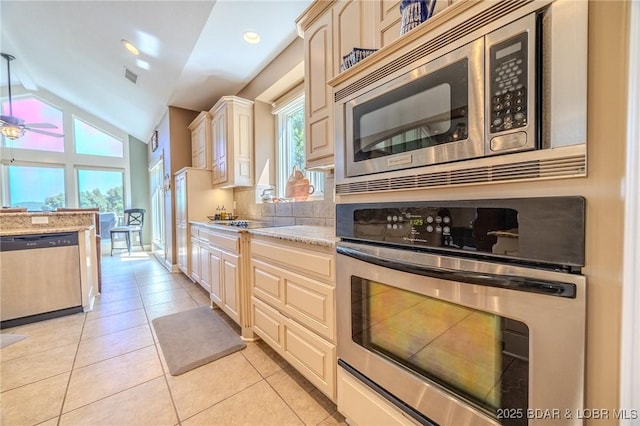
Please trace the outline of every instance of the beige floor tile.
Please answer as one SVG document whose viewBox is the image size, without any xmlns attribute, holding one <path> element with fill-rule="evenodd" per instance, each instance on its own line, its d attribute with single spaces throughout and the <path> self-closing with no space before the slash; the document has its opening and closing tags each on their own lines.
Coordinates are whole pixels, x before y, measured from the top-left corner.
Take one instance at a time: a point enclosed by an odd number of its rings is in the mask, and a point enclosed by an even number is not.
<svg viewBox="0 0 640 426">
<path fill-rule="evenodd" d="M 73 426 L 87 424 L 88 419 L 92 425 L 110 426 L 135 425 L 171 426 L 178 423 L 169 392 L 164 377 L 155 379 L 62 415 L 60 419 L 60 426 L 68 425 Z"/>
<path fill-rule="evenodd" d="M 66 399 L 63 408 L 63 414 L 85 405 L 153 379 L 163 375 L 155 346 L 145 348 L 78 369 L 73 370 Z"/>
<path fill-rule="evenodd" d="M 96 298 L 96 302 L 105 303 L 111 302 L 118 301 L 131 298 L 139 297 L 140 294 L 136 285 L 125 288 L 111 289 L 108 291 L 103 290 L 102 294 L 101 294 Z"/>
<path fill-rule="evenodd" d="M 318 424 L 318 426 L 347 426 L 347 423 L 345 417 L 337 411 L 335 411 L 332 415 L 328 417 Z"/>
<path fill-rule="evenodd" d="M 53 320 L 8 329 L 13 333 L 22 334 L 28 336 L 24 340 L 1 349 L 0 350 L 0 359 L 4 361 L 70 344 L 79 342 L 85 315 L 83 314 L 77 314 L 69 317 L 75 317 L 70 320 L 61 318 Z"/>
<path fill-rule="evenodd" d="M 189 297 L 170 302 L 146 307 L 147 316 L 150 321 L 158 317 L 180 312 L 197 307 L 197 303 Z"/>
<path fill-rule="evenodd" d="M 94 338 L 83 340 L 79 346 L 74 368 L 78 368 L 143 348 L 154 344 L 149 325 L 145 324 L 140 326 Z"/>
<path fill-rule="evenodd" d="M 315 425 L 322 421 L 335 412 L 335 404 L 319 391 L 308 384 L 309 382 L 297 375 L 288 373 L 285 369 L 273 375 L 266 379 L 267 381 L 305 424 L 311 425 Z"/>
<path fill-rule="evenodd" d="M 154 293 L 142 295 L 143 302 L 145 306 L 151 306 L 159 304 L 166 303 L 186 298 L 190 298 L 190 295 L 184 289 L 180 288 L 181 289 L 176 289 Z"/>
<path fill-rule="evenodd" d="M 140 294 L 144 296 L 144 295 L 161 292 L 165 291 L 172 290 L 182 289 L 182 286 L 178 283 L 177 283 L 172 280 L 166 280 L 168 281 L 159 282 L 143 285 L 139 285 L 138 287 Z"/>
<path fill-rule="evenodd" d="M 149 323 L 144 309 L 139 309 L 137 310 L 131 311 L 104 317 L 100 317 L 95 319 L 88 319 L 82 333 L 82 340 L 96 337 Z"/>
<path fill-rule="evenodd" d="M 242 390 L 256 383 L 262 379 L 257 372 L 240 353 L 237 352 L 178 376 L 166 375 L 177 408 L 180 419 L 185 419 Z"/>
<path fill-rule="evenodd" d="M 266 426 L 302 425 L 302 422 L 266 382 L 262 381 L 229 398 L 182 422 L 183 426 L 195 426 L 232 425 L 236 426 L 243 425 L 258 425 Z"/>
<path fill-rule="evenodd" d="M 198 288 L 191 286 L 183 288 L 199 305 L 210 305 L 211 303 L 210 294 L 204 289 L 198 285 Z"/>
<path fill-rule="evenodd" d="M 8 390 L 67 372 L 71 370 L 74 358 L 77 348 L 77 344 L 70 344 L 61 347 L 47 350 L 7 361 L 3 361 L 0 367 L 0 391 L 4 392 Z"/>
<path fill-rule="evenodd" d="M 247 342 L 247 347 L 241 352 L 245 357 L 262 376 L 266 378 L 280 371 L 289 364 L 270 347 L 267 344 L 260 340 L 255 342 Z"/>
<path fill-rule="evenodd" d="M 0 415 L 1 423 L 5 425 L 34 425 L 49 419 L 55 418 L 59 415 L 70 373 L 64 373 L 49 378 L 2 393 L 0 399 Z"/>
<path fill-rule="evenodd" d="M 143 307 L 142 300 L 138 297 L 107 303 L 96 304 L 93 310 L 87 313 L 87 320 L 89 320 L 135 310 Z"/>
<path fill-rule="evenodd" d="M 138 287 L 143 287 L 156 284 L 168 283 L 172 283 L 181 284 L 176 281 L 173 275 L 162 275 L 164 276 L 159 276 L 153 277 L 155 276 L 143 277 L 136 281 Z"/>
<path fill-rule="evenodd" d="M 38 426 L 57 426 L 59 417 L 55 417 L 55 418 L 49 420 L 38 424 Z"/>
</svg>

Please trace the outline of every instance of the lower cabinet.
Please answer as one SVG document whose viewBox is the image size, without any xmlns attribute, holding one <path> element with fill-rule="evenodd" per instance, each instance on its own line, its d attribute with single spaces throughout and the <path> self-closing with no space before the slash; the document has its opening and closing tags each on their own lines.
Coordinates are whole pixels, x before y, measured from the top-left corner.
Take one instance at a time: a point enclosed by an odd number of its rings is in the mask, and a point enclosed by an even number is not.
<svg viewBox="0 0 640 426">
<path fill-rule="evenodd" d="M 253 235 L 251 242 L 250 274 L 252 295 L 251 304 L 253 330 L 260 337 L 319 389 L 335 402 L 336 399 L 336 365 L 337 359 L 335 339 L 335 256 L 332 249 L 328 247 L 313 246 Z"/>
<path fill-rule="evenodd" d="M 338 404 L 341 413 L 345 416 L 348 423 L 355 425 L 367 425 L 410 426 L 420 424 L 410 417 L 384 398 L 342 368 L 338 367 L 337 377 L 338 383 Z"/>
</svg>

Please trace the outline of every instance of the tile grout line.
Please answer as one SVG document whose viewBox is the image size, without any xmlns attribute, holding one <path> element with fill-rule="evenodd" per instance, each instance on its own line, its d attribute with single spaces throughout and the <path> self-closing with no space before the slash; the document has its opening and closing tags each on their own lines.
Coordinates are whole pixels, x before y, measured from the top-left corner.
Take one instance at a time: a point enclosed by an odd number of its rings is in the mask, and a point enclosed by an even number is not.
<svg viewBox="0 0 640 426">
<path fill-rule="evenodd" d="M 65 404 L 68 393 L 73 375 L 75 365 L 79 351 L 80 344 L 82 341 L 82 336 L 87 319 L 87 314 L 85 311 L 80 334 L 77 345 L 70 371 L 69 372 L 69 376 L 63 397 L 61 403 L 57 421 L 57 426 L 60 426 L 61 418 L 62 417 Z"/>
</svg>

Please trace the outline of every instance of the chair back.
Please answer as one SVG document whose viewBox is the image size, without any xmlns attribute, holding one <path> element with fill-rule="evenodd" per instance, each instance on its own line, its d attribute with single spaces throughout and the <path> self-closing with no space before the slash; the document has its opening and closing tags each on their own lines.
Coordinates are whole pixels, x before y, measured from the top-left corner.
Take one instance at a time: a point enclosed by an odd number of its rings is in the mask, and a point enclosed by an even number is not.
<svg viewBox="0 0 640 426">
<path fill-rule="evenodd" d="M 147 210 L 143 209 L 139 209 L 136 208 L 132 209 L 124 209 L 125 223 L 128 226 L 137 226 L 142 227 L 144 222 L 144 216 Z"/>
</svg>

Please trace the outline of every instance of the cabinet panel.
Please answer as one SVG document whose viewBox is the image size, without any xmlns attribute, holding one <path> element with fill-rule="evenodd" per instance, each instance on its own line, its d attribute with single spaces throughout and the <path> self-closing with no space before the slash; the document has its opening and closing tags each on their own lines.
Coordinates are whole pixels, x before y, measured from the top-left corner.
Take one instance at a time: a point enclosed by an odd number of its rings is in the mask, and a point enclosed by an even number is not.
<svg viewBox="0 0 640 426">
<path fill-rule="evenodd" d="M 333 282 L 335 267 L 335 258 L 332 254 L 300 249 L 293 246 L 286 246 L 275 243 L 254 239 L 252 242 L 252 254 L 269 259 L 305 272 L 314 274 Z"/>
<path fill-rule="evenodd" d="M 240 324 L 239 302 L 240 290 L 240 279 L 239 262 L 240 256 L 229 253 L 222 252 L 222 263 L 221 267 L 223 290 L 224 294 L 223 301 L 223 309 L 233 320 Z"/>
<path fill-rule="evenodd" d="M 208 251 L 209 253 L 209 264 L 211 280 L 210 281 L 210 295 L 211 301 L 220 307 L 223 307 L 223 293 L 221 269 L 221 252 L 214 248 L 210 247 Z"/>
<path fill-rule="evenodd" d="M 254 296 L 275 307 L 288 316 L 333 342 L 335 341 L 335 293 L 334 286 L 324 283 L 276 266 L 271 265 L 256 259 L 252 259 L 252 279 Z"/>
<path fill-rule="evenodd" d="M 338 410 L 346 417 L 349 424 L 365 425 L 374 424 L 393 426 L 404 426 L 417 425 L 418 423 L 411 419 L 391 403 L 372 390 L 340 367 L 338 367 L 337 372 L 338 381 L 337 386 Z"/>
<path fill-rule="evenodd" d="M 213 185 L 236 186 L 253 186 L 253 102 L 248 100 L 232 96 L 223 96 L 210 111 L 212 117 L 212 127 L 213 153 L 212 168 L 213 172 L 212 181 Z"/>
<path fill-rule="evenodd" d="M 198 239 L 191 237 L 191 248 L 190 263 L 191 274 L 190 276 L 192 280 L 199 283 L 200 281 L 200 243 Z"/>
<path fill-rule="evenodd" d="M 331 88 L 326 82 L 334 76 L 333 33 L 333 16 L 330 10 L 310 26 L 304 33 L 305 45 L 305 151 L 307 166 L 316 165 L 333 164 L 333 140 L 330 136 L 329 130 L 332 126 L 333 109 L 332 92 Z"/>
<path fill-rule="evenodd" d="M 328 342 L 289 319 L 285 318 L 284 354 L 286 359 L 297 367 L 300 372 L 317 387 L 326 394 L 333 400 L 335 400 L 336 392 L 335 386 L 336 368 L 337 362 L 335 345 Z"/>
<path fill-rule="evenodd" d="M 375 13 L 374 9 L 377 2 L 368 0 L 341 0 L 336 3 L 333 8 L 334 22 L 333 39 L 335 56 L 333 60 L 334 66 L 334 75 L 337 75 L 340 71 L 343 56 L 351 52 L 354 47 L 363 48 L 377 48 L 374 28 L 371 24 L 373 21 Z"/>
<path fill-rule="evenodd" d="M 210 116 L 208 112 L 204 111 L 198 115 L 188 127 L 191 132 L 192 164 L 192 167 L 198 169 L 211 169 L 211 156 L 209 152 L 211 143 L 210 130 Z"/>
<path fill-rule="evenodd" d="M 200 250 L 199 254 L 200 256 L 199 262 L 200 272 L 200 283 L 203 288 L 209 293 L 211 292 L 211 280 L 210 261 L 210 257 L 208 245 L 204 242 L 200 241 Z"/>
<path fill-rule="evenodd" d="M 265 300 L 271 303 L 280 304 L 284 299 L 283 291 L 280 276 L 268 270 L 272 269 L 266 264 L 256 260 L 252 260 L 253 288 L 254 294 L 258 295 L 261 299 Z"/>
<path fill-rule="evenodd" d="M 274 309 L 254 298 L 253 297 L 252 302 L 254 331 L 272 347 L 279 353 L 282 354 L 283 349 L 284 331 L 284 318 Z"/>
</svg>

